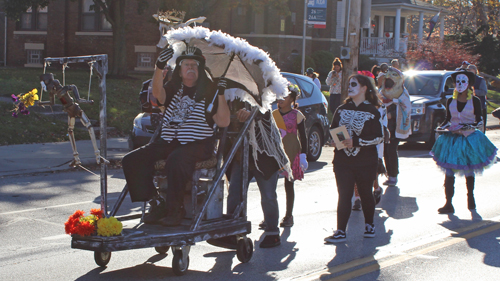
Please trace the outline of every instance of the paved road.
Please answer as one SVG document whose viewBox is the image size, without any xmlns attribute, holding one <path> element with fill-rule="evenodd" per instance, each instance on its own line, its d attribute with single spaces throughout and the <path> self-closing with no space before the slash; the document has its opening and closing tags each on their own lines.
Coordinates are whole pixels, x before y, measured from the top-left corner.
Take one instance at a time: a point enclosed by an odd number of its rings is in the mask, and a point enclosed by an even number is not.
<svg viewBox="0 0 500 281">
<path fill-rule="evenodd" d="M 4 177 L 0 179 L 0 254 L 0 280 L 158 280 L 168 278 L 179 280 L 330 280 L 469 280 L 473 278 L 483 280 L 496 280 L 500 271 L 500 247 L 497 240 L 500 235 L 500 214 L 498 181 L 500 165 L 496 164 L 477 179 L 476 200 L 478 207 L 477 213 L 471 213 L 466 206 L 466 191 L 463 177 L 457 180 L 454 202 L 456 210 L 454 215 L 438 215 L 436 211 L 445 201 L 442 186 L 444 176 L 438 171 L 423 145 L 401 145 L 400 152 L 401 173 L 398 186 L 386 189 L 375 215 L 376 239 L 362 238 L 364 227 L 362 212 L 353 212 L 348 227 L 348 242 L 337 246 L 323 244 L 323 238 L 330 235 L 336 224 L 336 208 L 337 196 L 331 162 L 333 155 L 332 148 L 326 148 L 318 162 L 312 162 L 304 180 L 296 184 L 295 226 L 282 231 L 282 246 L 270 249 L 258 249 L 262 233 L 256 226 L 262 219 L 258 189 L 254 182 L 250 185 L 248 215 L 252 223 L 251 239 L 255 241 L 256 247 L 252 260 L 246 264 L 239 263 L 234 252 L 214 247 L 203 242 L 192 248 L 188 275 L 175 278 L 171 270 L 172 254 L 159 255 L 152 249 L 145 249 L 115 252 L 107 268 L 100 268 L 93 262 L 93 253 L 70 248 L 70 237 L 64 234 L 63 222 L 77 209 L 88 210 L 99 205 L 99 178 L 85 171 L 75 171 Z M 111 203 L 123 187 L 124 181 L 122 171 L 110 169 L 108 184 Z M 280 211 L 284 212 L 285 198 L 283 179 L 279 180 Z M 140 204 L 131 204 L 128 200 L 122 209 L 122 213 L 139 212 Z M 500 129 L 486 134 L 500 148 Z"/>
</svg>

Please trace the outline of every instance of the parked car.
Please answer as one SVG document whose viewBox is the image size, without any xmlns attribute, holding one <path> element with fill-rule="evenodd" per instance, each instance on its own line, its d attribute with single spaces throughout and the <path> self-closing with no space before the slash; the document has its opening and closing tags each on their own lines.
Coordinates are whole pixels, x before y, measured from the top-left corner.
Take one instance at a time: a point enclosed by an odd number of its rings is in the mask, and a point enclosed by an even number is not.
<svg viewBox="0 0 500 281">
<path fill-rule="evenodd" d="M 439 126 L 444 120 L 446 115 L 446 109 L 445 105 L 446 101 L 453 93 L 455 85 L 452 80 L 451 75 L 455 71 L 435 70 L 427 71 L 408 71 L 404 72 L 404 84 L 409 93 L 412 106 L 411 113 L 411 122 L 412 134 L 405 141 L 410 142 L 422 141 L 431 146 L 434 144 L 436 137 L 435 128 Z"/>
<path fill-rule="evenodd" d="M 306 117 L 306 135 L 308 138 L 308 150 L 307 157 L 310 162 L 316 161 L 321 156 L 322 148 L 329 136 L 329 122 L 327 114 L 328 103 L 326 99 L 319 89 L 310 78 L 297 74 L 283 72 L 282 75 L 292 83 L 298 85 L 301 90 L 301 96 L 296 100 L 299 104 L 299 109 Z M 148 143 L 156 128 L 160 122 L 160 117 L 159 110 L 153 106 L 152 108 L 144 105 L 146 100 L 144 92 L 147 92 L 149 82 L 146 86 L 146 81 L 141 92 L 141 104 L 144 112 L 138 114 L 135 118 L 133 124 L 133 128 L 129 140 L 129 148 L 132 150 Z M 272 109 L 276 109 L 277 106 L 275 102 Z"/>
</svg>

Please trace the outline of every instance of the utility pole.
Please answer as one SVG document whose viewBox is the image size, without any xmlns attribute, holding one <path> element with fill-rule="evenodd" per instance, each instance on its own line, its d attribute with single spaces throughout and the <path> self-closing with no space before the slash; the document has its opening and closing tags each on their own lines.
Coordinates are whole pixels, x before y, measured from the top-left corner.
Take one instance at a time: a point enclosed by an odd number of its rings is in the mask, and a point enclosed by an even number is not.
<svg viewBox="0 0 500 281">
<path fill-rule="evenodd" d="M 359 43 L 361 34 L 360 24 L 361 8 L 361 4 L 362 0 L 351 0 L 346 2 L 349 3 L 350 1 L 350 8 L 348 7 L 349 14 L 348 15 L 348 22 L 346 25 L 347 30 L 346 34 L 346 38 L 345 42 L 348 43 L 346 47 L 350 47 L 350 59 L 343 60 L 342 83 L 342 87 L 341 98 L 342 101 L 347 97 L 348 81 L 349 76 L 355 73 L 357 73 L 358 69 Z"/>
<path fill-rule="evenodd" d="M 308 0 L 304 0 L 304 6 L 303 25 L 303 30 L 302 45 L 302 49 L 301 68 L 301 74 L 304 74 L 305 72 L 305 62 L 306 44 L 306 40 L 307 20 L 307 8 Z"/>
</svg>

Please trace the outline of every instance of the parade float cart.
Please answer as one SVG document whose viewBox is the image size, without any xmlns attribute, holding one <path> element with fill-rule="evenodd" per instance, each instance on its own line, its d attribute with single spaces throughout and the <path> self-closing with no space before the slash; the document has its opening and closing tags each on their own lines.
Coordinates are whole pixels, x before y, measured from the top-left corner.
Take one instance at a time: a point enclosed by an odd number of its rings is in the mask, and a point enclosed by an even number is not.
<svg viewBox="0 0 500 281">
<path fill-rule="evenodd" d="M 249 132 L 255 124 L 254 120 L 258 113 L 268 111 L 276 98 L 282 98 L 288 94 L 288 83 L 267 53 L 249 44 L 245 40 L 232 37 L 224 33 L 212 31 L 202 27 L 186 27 L 179 29 L 171 30 L 164 35 L 164 39 L 174 50 L 174 57 L 171 61 L 190 45 L 201 49 L 206 59 L 206 64 L 214 81 L 223 77 L 229 81 L 224 94 L 228 102 L 238 99 L 246 104 L 252 114 L 237 132 L 226 129 L 216 129 L 218 148 L 216 153 L 212 159 L 198 163 L 191 183 L 187 185 L 184 203 L 187 215 L 182 224 L 176 227 L 167 227 L 159 225 L 146 225 L 142 223 L 146 203 L 141 214 L 116 217 L 124 224 L 121 235 L 108 237 L 72 235 L 72 248 L 94 251 L 95 262 L 100 266 L 106 266 L 110 260 L 111 252 L 144 248 L 154 248 L 158 253 L 165 254 L 170 248 L 173 253 L 172 269 L 176 275 L 186 274 L 189 264 L 189 249 L 198 242 L 235 235 L 237 240 L 237 258 L 242 262 L 249 262 L 253 253 L 253 242 L 247 236 L 251 231 L 251 223 L 247 219 L 247 188 L 249 152 Z M 241 163 L 243 170 L 241 189 L 242 198 L 233 214 L 223 214 L 223 204 L 224 176 L 239 149 L 242 153 Z M 101 67 L 99 72 L 101 96 L 100 110 L 101 154 L 105 159 L 106 153 L 106 99 L 105 76 L 107 72 L 107 64 L 97 59 Z M 108 209 L 106 161 L 101 163 L 101 209 L 106 217 L 115 216 L 128 193 L 126 184 L 112 208 Z M 160 192 L 166 185 L 165 177 L 160 172 L 155 179 Z M 161 170 L 162 163 L 157 163 L 156 167 Z M 159 127 L 152 139 L 158 135 Z"/>
</svg>

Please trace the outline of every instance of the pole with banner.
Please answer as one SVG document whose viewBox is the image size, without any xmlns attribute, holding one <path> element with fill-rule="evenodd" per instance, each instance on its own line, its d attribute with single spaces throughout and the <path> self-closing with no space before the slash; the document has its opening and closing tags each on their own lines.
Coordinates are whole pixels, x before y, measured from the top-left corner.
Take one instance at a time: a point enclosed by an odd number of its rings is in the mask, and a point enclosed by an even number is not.
<svg viewBox="0 0 500 281">
<path fill-rule="evenodd" d="M 326 28 L 327 8 L 327 0 L 305 0 L 304 7 L 304 22 L 303 37 L 302 60 L 302 73 L 306 72 L 305 71 L 305 55 L 306 29 L 308 23 L 314 27 L 312 28 Z"/>
</svg>

